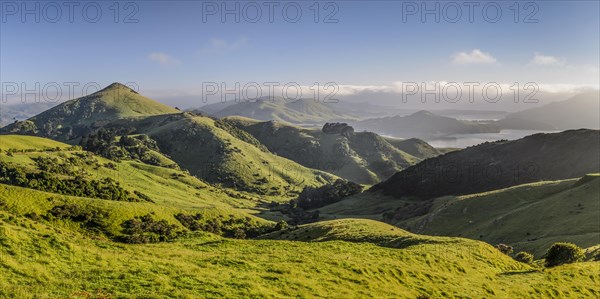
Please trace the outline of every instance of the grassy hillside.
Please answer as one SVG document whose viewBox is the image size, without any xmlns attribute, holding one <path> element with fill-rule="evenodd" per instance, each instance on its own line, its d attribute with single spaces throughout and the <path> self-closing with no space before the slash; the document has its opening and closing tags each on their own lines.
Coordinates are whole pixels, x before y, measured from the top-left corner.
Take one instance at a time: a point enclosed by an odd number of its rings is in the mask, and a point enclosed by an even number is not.
<svg viewBox="0 0 600 299">
<path fill-rule="evenodd" d="M 258 195 L 275 196 L 282 199 L 295 197 L 305 186 L 320 186 L 336 179 L 335 175 L 305 167 L 291 160 L 275 155 L 250 135 L 234 127 L 229 126 L 218 120 L 189 113 L 163 115 L 137 119 L 125 119 L 113 122 L 108 127 L 123 128 L 134 128 L 136 133 L 146 134 L 156 141 L 161 151 L 166 154 L 180 166 L 199 178 L 212 183 L 240 190 L 251 192 Z"/>
<path fill-rule="evenodd" d="M 276 97 L 271 99 L 266 98 L 252 102 L 246 101 L 227 106 L 217 112 L 211 114 L 217 117 L 240 116 L 266 121 L 273 120 L 282 121 L 299 124 L 321 124 L 328 122 L 339 120 L 354 120 L 359 118 L 354 115 L 348 114 L 336 108 L 336 104 L 332 104 L 316 102 L 312 99 L 302 99 L 295 101 L 290 101 L 280 97 Z"/>
<path fill-rule="evenodd" d="M 571 242 L 586 248 L 600 243 L 600 227 L 598 220 L 600 205 L 598 198 L 600 191 L 600 178 L 596 173 L 577 179 L 532 183 L 488 192 L 461 196 L 446 196 L 427 201 L 404 198 L 399 199 L 381 194 L 368 192 L 347 198 L 342 201 L 319 209 L 324 219 L 357 217 L 381 220 L 412 232 L 430 235 L 455 236 L 485 241 L 491 244 L 505 243 L 514 246 L 516 251 L 522 250 L 534 253 L 537 257 L 541 257 L 553 242 Z"/>
<path fill-rule="evenodd" d="M 319 129 L 306 129 L 286 123 L 277 121 L 262 122 L 242 117 L 229 117 L 222 120 L 249 133 L 272 152 L 278 155 L 295 161 L 304 166 L 329 172 L 348 180 L 363 184 L 372 184 L 388 178 L 396 172 L 416 163 L 422 159 L 406 153 L 393 146 L 380 136 L 369 132 L 357 132 L 349 134 L 326 133 Z"/>
<path fill-rule="evenodd" d="M 0 135 L 0 152 L 9 150 L 7 149 L 21 150 L 25 150 L 29 149 L 40 150 L 57 149 L 55 148 L 65 149 L 69 147 L 69 145 L 59 142 L 44 138 L 31 136 L 13 135 Z"/>
<path fill-rule="evenodd" d="M 261 219 L 252 216 L 248 212 L 258 206 L 261 200 L 258 196 L 233 190 L 213 187 L 181 170 L 150 165 L 135 161 L 127 161 L 115 162 L 64 144 L 36 137 L 24 136 L 1 136 L 12 141 L 12 146 L 23 149 L 19 151 L 0 151 L 0 173 L 4 173 L 0 178 L 0 197 L 5 207 L 18 215 L 33 214 L 44 217 L 53 207 L 75 204 L 78 209 L 92 211 L 101 209 L 105 212 L 102 231 L 110 235 L 120 235 L 122 221 L 150 213 L 161 219 L 180 225 L 174 216 L 180 213 L 205 215 L 206 220 L 214 218 L 231 218 L 247 220 L 253 223 L 267 223 Z M 10 178 L 15 171 L 29 176 L 24 182 Z M 29 147 L 34 143 L 44 146 L 41 148 Z M 49 151 L 44 148 L 48 143 L 54 147 Z M 63 147 L 62 151 L 55 151 L 54 146 Z M 90 186 L 102 186 L 96 188 Z"/>
<path fill-rule="evenodd" d="M 437 200 L 432 210 L 426 215 L 403 222 L 399 225 L 420 233 L 450 236 L 459 236 L 482 240 L 492 244 L 503 243 L 511 244 L 519 250 L 526 249 L 539 256 L 543 255 L 546 249 L 554 242 L 565 241 L 571 242 L 585 248 L 594 245 L 600 244 L 600 224 L 597 219 L 600 214 L 600 202 L 597 197 L 600 192 L 600 176 L 596 174 L 586 176 L 580 179 L 529 184 L 478 194 L 441 199 Z"/>
<path fill-rule="evenodd" d="M 536 134 L 512 141 L 503 140 L 494 142 L 488 142 L 426 160 L 396 174 L 388 180 L 373 187 L 372 190 L 382 190 L 384 194 L 397 197 L 410 196 L 429 199 L 446 195 L 462 195 L 483 192 L 536 181 L 574 178 L 600 171 L 600 131 L 582 129 L 549 134 Z"/>
<path fill-rule="evenodd" d="M 175 109 L 142 96 L 128 87 L 118 83 L 114 83 L 94 94 L 64 102 L 27 120 L 12 124 L 2 129 L 3 133 L 25 134 L 41 136 L 64 141 L 75 139 L 96 129 L 115 119 L 172 113 L 179 112 Z"/>
<path fill-rule="evenodd" d="M 425 159 L 434 157 L 443 154 L 443 152 L 433 147 L 425 141 L 416 138 L 404 139 L 392 138 L 388 137 L 384 137 L 385 140 L 392 145 L 400 150 L 420 159 Z"/>
<path fill-rule="evenodd" d="M 537 297 L 560 298 L 593 297 L 599 294 L 597 270 L 598 262 L 586 262 L 539 271 L 527 265 L 518 263 L 489 246 L 479 242 L 460 239 L 442 244 L 422 242 L 400 249 L 377 246 L 373 244 L 341 241 L 315 242 L 299 242 L 275 240 L 235 240 L 204 234 L 168 243 L 137 245 L 120 244 L 100 239 L 91 239 L 63 227 L 52 227 L 45 223 L 14 216 L 0 210 L 0 250 L 4 267 L 0 267 L 0 297 L 36 298 L 43 297 L 102 298 L 163 298 L 170 297 L 187 298 L 208 297 L 212 298 L 283 297 L 328 297 L 345 298 L 368 297 L 389 298 L 427 296 L 433 297 L 493 297 L 516 298 Z"/>
<path fill-rule="evenodd" d="M 313 186 L 317 187 L 337 179 L 335 175 L 305 167 L 295 162 L 273 154 L 263 145 L 249 134 L 235 127 L 215 119 L 177 110 L 142 96 L 125 86 L 115 82 L 106 88 L 89 96 L 66 102 L 24 122 L 14 124 L 2 129 L 1 133 L 28 134 L 45 137 L 74 144 L 80 143 L 89 149 L 112 159 L 127 155 L 139 157 L 141 161 L 160 166 L 172 165 L 187 170 L 193 175 L 211 183 L 219 184 L 224 187 L 251 192 L 260 196 L 268 196 L 272 200 L 288 200 L 294 197 L 306 186 Z M 155 143 L 157 147 L 147 148 L 132 147 L 134 153 L 123 153 L 119 148 L 107 146 L 98 150 L 94 141 L 90 146 L 86 141 L 94 135 L 99 135 L 101 130 L 110 130 L 116 140 L 138 136 L 151 138 L 147 143 Z"/>
</svg>

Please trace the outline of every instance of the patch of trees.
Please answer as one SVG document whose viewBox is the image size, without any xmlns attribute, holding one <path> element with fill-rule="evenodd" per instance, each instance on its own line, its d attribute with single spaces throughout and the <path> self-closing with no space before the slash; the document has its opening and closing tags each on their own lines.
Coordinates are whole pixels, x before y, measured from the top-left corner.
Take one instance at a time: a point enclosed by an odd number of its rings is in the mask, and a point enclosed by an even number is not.
<svg viewBox="0 0 600 299">
<path fill-rule="evenodd" d="M 147 214 L 143 216 L 138 216 L 133 219 L 128 220 L 122 223 L 121 227 L 123 228 L 123 236 L 120 237 L 120 240 L 126 243 L 138 244 L 170 241 L 176 238 L 181 232 L 177 230 L 177 226 L 169 223 L 165 220 L 155 220 L 151 214 Z"/>
<path fill-rule="evenodd" d="M 106 232 L 108 213 L 106 211 L 93 207 L 84 208 L 76 204 L 62 204 L 54 207 L 48 211 L 46 218 L 50 220 L 57 219 L 68 220 L 79 223 L 85 228 L 91 230 L 99 232 Z"/>
<path fill-rule="evenodd" d="M 86 180 L 79 177 L 72 179 L 59 178 L 56 174 L 48 171 L 34 172 L 28 172 L 21 168 L 10 165 L 4 162 L 0 162 L 0 182 L 5 184 L 65 195 L 87 197 L 121 201 L 137 201 L 137 198 L 131 196 L 129 192 L 121 187 L 119 183 L 108 177 L 100 180 Z M 45 167 L 61 173 L 66 172 L 71 174 L 72 170 L 67 167 L 61 166 L 52 166 L 49 160 L 43 158 L 39 163 Z"/>
<path fill-rule="evenodd" d="M 339 201 L 346 197 L 362 192 L 362 186 L 352 182 L 339 179 L 332 184 L 328 184 L 317 188 L 311 187 L 305 187 L 298 197 L 292 204 L 303 209 L 313 209 L 322 207 Z"/>
<path fill-rule="evenodd" d="M 228 217 L 221 215 L 219 217 L 207 218 L 201 214 L 189 215 L 180 213 L 174 216 L 183 226 L 192 231 L 201 231 L 208 232 L 222 236 L 241 239 L 249 238 L 253 238 L 263 234 L 269 233 L 287 227 L 287 223 L 279 223 L 274 226 L 261 225 L 252 220 L 250 217 L 246 217 L 242 218 L 231 215 Z"/>
<path fill-rule="evenodd" d="M 160 152 L 156 141 L 145 135 L 128 136 L 134 131 L 123 128 L 102 128 L 95 133 L 87 135 L 81 139 L 80 144 L 84 149 L 106 158 L 114 161 L 129 160 L 137 160 L 151 165 L 162 166 L 160 160 L 153 152 Z"/>
</svg>

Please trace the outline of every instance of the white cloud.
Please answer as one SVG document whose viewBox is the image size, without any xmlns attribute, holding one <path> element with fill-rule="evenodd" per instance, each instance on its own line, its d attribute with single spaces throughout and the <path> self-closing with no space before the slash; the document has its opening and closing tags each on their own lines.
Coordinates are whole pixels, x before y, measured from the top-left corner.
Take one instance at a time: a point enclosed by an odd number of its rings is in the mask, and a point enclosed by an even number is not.
<svg viewBox="0 0 600 299">
<path fill-rule="evenodd" d="M 165 53 L 159 52 L 155 52 L 148 55 L 149 59 L 158 63 L 165 66 L 172 65 L 177 65 L 181 63 L 176 59 L 169 55 Z"/>
<path fill-rule="evenodd" d="M 216 52 L 231 51 L 239 49 L 243 47 L 248 44 L 248 39 L 246 38 L 240 38 L 236 40 L 231 42 L 224 39 L 211 39 L 209 45 L 206 50 L 208 50 Z"/>
<path fill-rule="evenodd" d="M 534 53 L 534 57 L 531 62 L 531 63 L 535 65 L 548 66 L 560 66 L 566 64 L 561 60 L 555 57 L 541 54 L 541 53 L 536 52 Z"/>
<path fill-rule="evenodd" d="M 454 55 L 452 62 L 458 64 L 493 64 L 497 62 L 496 58 L 494 58 L 491 54 L 483 52 L 479 49 L 473 49 L 470 53 L 464 52 L 460 52 Z"/>
</svg>

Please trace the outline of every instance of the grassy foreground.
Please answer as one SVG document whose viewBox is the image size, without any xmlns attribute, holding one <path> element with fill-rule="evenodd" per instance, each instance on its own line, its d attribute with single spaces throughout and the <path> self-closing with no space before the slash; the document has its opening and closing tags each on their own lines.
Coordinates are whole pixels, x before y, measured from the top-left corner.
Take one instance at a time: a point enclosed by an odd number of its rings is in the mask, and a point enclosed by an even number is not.
<svg viewBox="0 0 600 299">
<path fill-rule="evenodd" d="M 541 270 L 516 262 L 482 242 L 459 239 L 437 242 L 435 238 L 400 249 L 378 246 L 374 244 L 342 241 L 308 242 L 273 240 L 240 240 L 226 239 L 208 234 L 202 234 L 175 242 L 144 245 L 125 245 L 101 239 L 89 239 L 65 228 L 50 227 L 42 223 L 0 212 L 0 297 L 11 298 L 237 298 L 259 297 L 280 298 L 302 297 L 307 298 L 324 297 L 347 298 L 414 298 L 425 295 L 432 298 L 461 297 L 482 298 L 486 297 L 503 298 L 543 297 L 564 298 L 594 297 L 600 295 L 599 262 L 587 262 Z M 347 221 L 326 224 L 347 231 L 355 225 L 364 226 L 362 221 Z"/>
</svg>

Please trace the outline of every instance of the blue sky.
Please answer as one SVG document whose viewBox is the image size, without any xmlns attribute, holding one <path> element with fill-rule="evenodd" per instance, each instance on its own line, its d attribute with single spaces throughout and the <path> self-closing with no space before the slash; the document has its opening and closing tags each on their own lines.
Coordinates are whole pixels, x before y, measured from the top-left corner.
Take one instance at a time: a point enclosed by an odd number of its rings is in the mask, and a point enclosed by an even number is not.
<svg viewBox="0 0 600 299">
<path fill-rule="evenodd" d="M 468 22 L 468 8 L 460 1 L 462 15 L 455 24 L 447 21 L 443 17 L 453 18 L 455 14 L 450 6 L 444 15 L 444 2 L 427 1 L 429 9 L 439 3 L 440 23 L 436 22 L 431 14 L 422 22 L 420 11 L 403 19 L 403 13 L 413 2 L 371 1 L 347 1 L 319 2 L 319 22 L 314 21 L 313 1 L 301 2 L 302 16 L 297 23 L 286 22 L 280 9 L 286 2 L 275 8 L 274 23 L 269 22 L 265 2 L 253 2 L 262 7 L 262 16 L 256 24 L 245 21 L 234 22 L 231 15 L 223 22 L 220 15 L 208 15 L 203 23 L 203 8 L 216 2 L 184 1 L 138 1 L 126 8 L 124 2 L 111 9 L 112 2 L 99 2 L 103 15 L 97 23 L 87 22 L 81 9 L 87 2 L 80 2 L 74 10 L 74 21 L 69 23 L 67 7 L 62 6 L 62 17 L 55 23 L 48 23 L 43 17 L 54 18 L 52 7 L 43 13 L 44 2 L 31 1 L 26 4 L 31 9 L 39 2 L 41 19 L 37 24 L 33 15 L 27 15 L 24 23 L 20 11 L 10 12 L 14 7 L 2 2 L 0 79 L 5 82 L 94 82 L 106 84 L 116 81 L 137 83 L 141 91 L 163 97 L 171 93 L 174 98 L 199 91 L 203 82 L 297 82 L 302 85 L 331 82 L 344 86 L 368 86 L 391 87 L 395 82 L 420 81 L 534 82 L 549 87 L 598 86 L 600 10 L 598 1 L 538 1 L 526 8 L 527 2 L 519 2 L 519 22 L 514 22 L 514 2 L 498 2 L 503 14 L 496 23 L 489 22 L 483 17 L 494 18 L 494 5 L 489 5 L 488 15 L 482 12 L 483 2 L 474 9 L 474 22 Z M 321 20 L 335 8 L 339 9 L 334 16 L 338 23 L 325 23 Z M 123 18 L 135 9 L 140 9 L 133 15 L 138 23 L 122 23 Z M 537 23 L 522 22 L 535 8 Z M 228 1 L 226 5 L 231 9 L 238 3 L 241 9 L 247 2 Z M 119 11 L 119 22 L 114 22 L 114 11 Z M 94 16 L 94 10 L 88 10 L 88 15 Z"/>
</svg>

